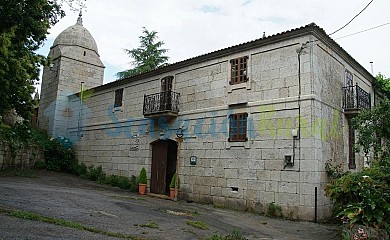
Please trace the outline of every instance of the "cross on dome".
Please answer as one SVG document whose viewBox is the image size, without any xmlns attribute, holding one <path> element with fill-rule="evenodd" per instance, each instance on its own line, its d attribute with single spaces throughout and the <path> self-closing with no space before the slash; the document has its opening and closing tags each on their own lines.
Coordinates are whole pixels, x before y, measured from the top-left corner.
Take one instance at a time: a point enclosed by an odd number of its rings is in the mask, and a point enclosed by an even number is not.
<svg viewBox="0 0 390 240">
<path fill-rule="evenodd" d="M 82 21 L 82 10 L 80 10 L 79 16 L 77 20 L 76 25 L 80 25 L 83 26 Z"/>
</svg>

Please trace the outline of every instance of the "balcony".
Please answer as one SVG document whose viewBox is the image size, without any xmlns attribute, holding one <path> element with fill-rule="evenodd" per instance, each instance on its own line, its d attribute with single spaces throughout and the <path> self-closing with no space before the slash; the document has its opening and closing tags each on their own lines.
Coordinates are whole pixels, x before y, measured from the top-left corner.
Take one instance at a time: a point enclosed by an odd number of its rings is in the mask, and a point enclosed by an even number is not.
<svg viewBox="0 0 390 240">
<path fill-rule="evenodd" d="M 147 118 L 152 118 L 165 117 L 170 118 L 177 117 L 179 110 L 179 102 L 180 94 L 172 91 L 167 91 L 149 95 L 145 95 L 144 98 L 143 115 Z"/>
<path fill-rule="evenodd" d="M 351 86 L 343 87 L 343 106 L 344 112 L 347 116 L 348 117 L 352 117 L 356 116 L 359 112 L 361 110 L 366 109 L 370 109 L 371 107 L 371 95 L 357 85 L 353 86 Z"/>
</svg>

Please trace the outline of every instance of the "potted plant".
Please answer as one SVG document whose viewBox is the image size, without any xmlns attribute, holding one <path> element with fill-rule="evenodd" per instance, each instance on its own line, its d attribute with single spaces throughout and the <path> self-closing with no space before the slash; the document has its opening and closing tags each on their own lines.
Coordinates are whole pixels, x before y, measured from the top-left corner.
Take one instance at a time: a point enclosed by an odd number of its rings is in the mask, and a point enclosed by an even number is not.
<svg viewBox="0 0 390 240">
<path fill-rule="evenodd" d="M 175 185 L 176 177 L 176 173 L 175 173 L 172 178 L 169 186 L 170 188 L 170 196 L 171 200 L 174 200 L 175 194 Z M 180 188 L 180 178 L 178 178 L 177 190 L 178 189 Z"/>
<path fill-rule="evenodd" d="M 144 195 L 146 191 L 147 181 L 147 177 L 145 168 L 143 167 L 140 172 L 139 179 L 139 194 Z"/>
</svg>

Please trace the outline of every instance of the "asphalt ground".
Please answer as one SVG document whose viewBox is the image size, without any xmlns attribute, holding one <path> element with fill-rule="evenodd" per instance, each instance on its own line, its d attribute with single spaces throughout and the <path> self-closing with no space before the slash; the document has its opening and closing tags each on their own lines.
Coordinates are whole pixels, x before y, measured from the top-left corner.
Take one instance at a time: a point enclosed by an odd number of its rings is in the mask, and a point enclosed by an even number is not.
<svg viewBox="0 0 390 240">
<path fill-rule="evenodd" d="M 212 206 L 182 201 L 175 202 L 158 198 L 143 195 L 143 196 L 113 187 L 96 183 L 88 180 L 84 180 L 72 175 L 44 171 L 40 171 L 37 176 L 32 178 L 18 177 L 8 172 L 0 172 L 0 240 L 17 239 L 120 239 L 126 237 L 136 239 L 203 239 L 214 234 L 225 236 L 231 233 L 234 229 L 238 229 L 246 239 L 286 239 L 291 240 L 312 239 L 319 240 L 340 239 L 337 226 L 317 223 L 276 219 L 250 213 L 216 208 Z M 209 229 L 199 229 L 188 224 L 189 221 L 203 223 Z M 30 215 L 39 217 L 34 220 Z"/>
</svg>

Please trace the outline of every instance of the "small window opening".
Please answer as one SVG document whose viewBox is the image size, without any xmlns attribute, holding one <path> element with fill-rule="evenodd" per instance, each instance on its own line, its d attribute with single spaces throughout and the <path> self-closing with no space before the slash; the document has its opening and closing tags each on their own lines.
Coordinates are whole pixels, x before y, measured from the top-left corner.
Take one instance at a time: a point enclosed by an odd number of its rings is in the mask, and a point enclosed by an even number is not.
<svg viewBox="0 0 390 240">
<path fill-rule="evenodd" d="M 242 57 L 230 60 L 231 66 L 231 77 L 229 82 L 230 84 L 231 85 L 243 83 L 248 81 L 247 72 L 247 64 L 248 56 L 244 56 L 246 57 Z"/>
<path fill-rule="evenodd" d="M 114 108 L 121 107 L 123 104 L 122 99 L 123 101 L 123 88 L 115 90 L 115 95 Z"/>
<path fill-rule="evenodd" d="M 86 56 L 86 51 L 85 52 L 84 50 L 83 55 Z"/>
</svg>

